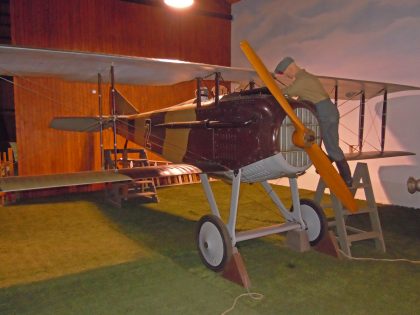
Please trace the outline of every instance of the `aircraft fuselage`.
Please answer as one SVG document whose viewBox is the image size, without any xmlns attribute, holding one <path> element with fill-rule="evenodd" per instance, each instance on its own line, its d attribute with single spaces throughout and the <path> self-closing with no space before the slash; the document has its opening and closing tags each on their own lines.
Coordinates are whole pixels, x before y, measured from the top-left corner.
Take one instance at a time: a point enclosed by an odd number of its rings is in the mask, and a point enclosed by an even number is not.
<svg viewBox="0 0 420 315">
<path fill-rule="evenodd" d="M 285 121 L 286 115 L 271 94 L 259 93 L 246 91 L 223 96 L 216 105 L 214 101 L 203 102 L 200 107 L 193 103 L 174 106 L 160 111 L 129 116 L 117 125 L 118 133 L 130 140 L 149 149 L 175 163 L 188 163 L 199 167 L 205 172 L 234 170 L 281 153 L 281 126 Z M 313 105 L 306 103 L 290 100 L 291 106 L 295 108 L 305 108 L 314 113 Z"/>
</svg>

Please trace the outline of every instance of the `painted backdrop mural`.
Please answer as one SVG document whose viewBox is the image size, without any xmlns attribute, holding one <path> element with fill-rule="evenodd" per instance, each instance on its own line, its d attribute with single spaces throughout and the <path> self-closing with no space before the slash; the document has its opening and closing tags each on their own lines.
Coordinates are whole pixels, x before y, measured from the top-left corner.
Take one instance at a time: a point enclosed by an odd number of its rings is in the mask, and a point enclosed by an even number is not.
<svg viewBox="0 0 420 315">
<path fill-rule="evenodd" d="M 356 0 L 352 1 L 322 0 L 301 1 L 289 0 L 242 0 L 233 6 L 232 41 L 232 66 L 250 67 L 239 47 L 239 42 L 246 38 L 272 70 L 283 56 L 292 56 L 302 67 L 315 74 L 404 84 L 420 86 L 420 2 L 416 0 L 382 0 L 374 1 Z M 420 92 L 390 94 L 388 106 L 388 124 L 385 149 L 410 151 L 418 154 L 413 157 L 401 157 L 367 161 L 370 171 L 377 201 L 420 208 L 420 192 L 412 195 L 407 192 L 406 183 L 409 176 L 420 178 Z M 349 146 L 357 144 L 358 102 L 346 102 L 339 107 L 341 117 L 340 134 L 341 140 L 340 145 L 345 152 L 349 152 Z M 379 148 L 380 122 L 382 111 L 382 97 L 377 97 L 368 101 L 365 122 L 365 150 L 374 150 Z M 312 171 L 300 178 L 299 182 L 302 187 L 316 189 L 317 175 Z M 355 168 L 355 162 L 351 162 L 351 166 Z"/>
</svg>

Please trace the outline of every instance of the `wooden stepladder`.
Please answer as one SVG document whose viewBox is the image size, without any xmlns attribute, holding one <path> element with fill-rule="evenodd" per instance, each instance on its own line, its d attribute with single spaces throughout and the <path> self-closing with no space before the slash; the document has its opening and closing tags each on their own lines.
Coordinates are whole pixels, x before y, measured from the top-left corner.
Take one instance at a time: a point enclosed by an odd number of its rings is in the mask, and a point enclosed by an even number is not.
<svg viewBox="0 0 420 315">
<path fill-rule="evenodd" d="M 386 250 L 379 217 L 370 177 L 368 167 L 366 163 L 358 162 L 353 177 L 353 185 L 350 189 L 354 196 L 358 189 L 363 189 L 365 194 L 367 206 L 358 210 L 356 213 L 352 213 L 345 209 L 341 203 L 334 194 L 330 194 L 330 197 L 335 216 L 335 219 L 328 224 L 331 226 L 335 226 L 337 239 L 341 249 L 346 255 L 351 256 L 351 252 L 350 248 L 353 242 L 370 239 L 374 239 L 376 249 L 385 252 Z M 348 217 L 354 215 L 364 215 L 368 215 L 371 227 L 371 231 L 366 231 L 360 228 L 346 224 Z M 324 182 L 320 178 L 315 195 L 315 201 L 322 205 L 324 207 L 328 207 L 328 205 L 323 205 L 321 202 L 325 189 L 327 188 Z"/>
<path fill-rule="evenodd" d="M 118 207 L 122 206 L 123 201 L 135 198 L 143 202 L 158 202 L 158 197 L 155 183 L 153 178 L 148 178 L 144 179 L 134 180 L 129 183 L 114 183 L 107 185 L 106 192 L 107 200 L 112 204 Z M 150 166 L 150 162 L 144 149 L 118 149 L 116 153 L 122 156 L 117 158 L 117 163 L 124 168 L 133 167 L 145 167 Z M 113 149 L 109 150 L 105 150 L 105 164 L 107 169 L 115 167 L 115 163 L 111 156 L 114 151 Z M 129 156 L 129 154 L 138 155 L 134 158 Z"/>
</svg>

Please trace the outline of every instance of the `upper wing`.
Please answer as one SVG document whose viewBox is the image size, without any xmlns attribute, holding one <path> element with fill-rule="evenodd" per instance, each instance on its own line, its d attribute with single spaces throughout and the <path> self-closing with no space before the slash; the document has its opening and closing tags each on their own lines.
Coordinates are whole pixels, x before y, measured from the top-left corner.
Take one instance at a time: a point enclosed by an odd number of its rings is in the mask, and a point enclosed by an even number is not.
<svg viewBox="0 0 420 315">
<path fill-rule="evenodd" d="M 113 170 L 99 171 L 92 171 L 72 173 L 44 175 L 32 176 L 28 176 L 6 177 L 0 178 L 0 192 L 13 192 L 52 188 L 104 183 L 123 182 L 127 182 L 138 179 L 158 177 L 165 177 L 189 174 L 196 174 L 201 173 L 200 169 L 194 166 L 186 164 L 172 164 L 168 165 L 164 165 L 123 169 L 117 171 Z"/>
<path fill-rule="evenodd" d="M 388 94 L 398 92 L 414 90 L 420 90 L 420 87 L 398 84 L 383 82 L 361 80 L 324 76 L 317 76 L 331 99 L 335 99 L 337 89 L 337 98 L 341 100 L 360 99 L 360 95 L 364 92 L 366 100 L 379 95 L 383 95 L 384 91 L 386 90 Z M 283 76 L 280 81 L 283 84 L 287 86 L 292 82 L 285 76 Z"/>
<path fill-rule="evenodd" d="M 250 81 L 258 78 L 254 70 L 188 62 L 177 60 L 160 59 L 84 52 L 6 46 L 0 45 L 0 75 L 18 76 L 51 76 L 71 81 L 90 82 L 97 82 L 97 76 L 99 72 L 104 82 L 110 82 L 109 70 L 113 64 L 115 76 L 120 84 L 147 85 L 170 85 L 199 77 L 203 78 L 216 72 L 221 72 L 224 80 L 229 81 Z"/>
<path fill-rule="evenodd" d="M 17 76 L 51 76 L 70 81 L 91 82 L 97 82 L 97 74 L 101 74 L 104 82 L 110 82 L 109 70 L 112 64 L 114 68 L 114 72 L 118 82 L 122 84 L 147 85 L 170 85 L 199 77 L 204 78 L 216 72 L 220 72 L 225 81 L 260 81 L 256 71 L 249 69 L 221 66 L 175 60 L 139 57 L 96 53 L 32 48 L 0 45 L 0 75 Z M 377 95 L 387 88 L 388 93 L 410 90 L 420 90 L 420 87 L 380 82 L 347 79 L 334 77 L 318 76 L 331 98 L 335 98 L 335 87 L 338 86 L 338 99 L 348 99 L 364 91 L 366 99 Z"/>
<path fill-rule="evenodd" d="M 338 99 L 345 100 L 351 99 L 359 95 L 364 92 L 366 100 L 376 96 L 383 94 L 385 90 L 389 93 L 391 93 L 412 90 L 420 90 L 420 87 L 381 82 L 370 81 L 350 79 L 340 78 L 336 77 L 318 76 L 318 77 L 326 90 L 329 94 L 331 99 L 335 99 L 335 90 L 337 86 L 337 92 Z"/>
</svg>

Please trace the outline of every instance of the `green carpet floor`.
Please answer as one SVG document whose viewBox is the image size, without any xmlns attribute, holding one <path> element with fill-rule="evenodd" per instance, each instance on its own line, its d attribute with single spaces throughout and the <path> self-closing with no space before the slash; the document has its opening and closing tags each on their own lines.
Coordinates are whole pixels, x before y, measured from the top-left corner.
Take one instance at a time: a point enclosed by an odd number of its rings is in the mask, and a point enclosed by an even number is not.
<svg viewBox="0 0 420 315">
<path fill-rule="evenodd" d="M 76 195 L 41 199 L 0 208 L 0 314 L 220 314 L 231 306 L 235 297 L 245 292 L 243 288 L 224 279 L 204 267 L 195 248 L 195 223 L 203 215 L 210 212 L 200 185 L 188 185 L 158 190 L 160 202 L 156 204 L 138 204 L 134 201 L 127 202 L 121 210 L 104 203 L 102 194 Z M 264 294 L 263 301 L 254 301 L 246 297 L 240 299 L 232 314 L 420 314 L 420 265 L 401 262 L 359 261 L 339 260 L 314 251 L 295 253 L 284 245 L 284 236 L 279 235 L 239 243 L 239 249 L 245 261 L 252 284 L 252 290 Z M 353 255 L 361 257 L 420 259 L 420 210 L 384 206 L 379 209 L 387 250 L 386 254 L 377 253 L 371 241 L 361 242 L 352 247 Z M 259 185 L 244 185 L 241 189 L 238 228 L 243 229 L 276 223 L 281 219 Z M 212 185 L 224 217 L 228 208 L 230 187 L 217 181 Z M 285 204 L 290 204 L 288 187 L 275 187 Z M 13 244 L 19 244 L 18 250 L 13 254 Z M 311 193 L 303 190 L 302 196 L 310 197 Z M 14 263 L 7 262 L 10 256 Z"/>
</svg>

